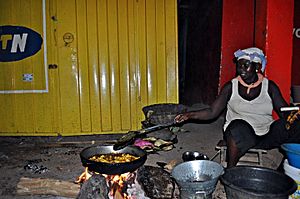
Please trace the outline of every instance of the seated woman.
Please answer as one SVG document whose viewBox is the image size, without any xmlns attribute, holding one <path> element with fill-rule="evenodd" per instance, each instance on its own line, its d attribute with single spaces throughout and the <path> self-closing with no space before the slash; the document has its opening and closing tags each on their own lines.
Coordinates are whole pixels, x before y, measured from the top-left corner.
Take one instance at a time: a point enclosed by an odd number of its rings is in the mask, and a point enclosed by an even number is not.
<svg viewBox="0 0 300 199">
<path fill-rule="evenodd" d="M 174 120 L 178 123 L 186 121 L 190 119 L 197 120 L 208 120 L 216 118 L 226 109 L 226 120 L 223 128 L 224 132 L 224 138 L 227 144 L 227 156 L 228 160 L 227 165 L 228 168 L 235 166 L 241 157 L 251 148 L 271 149 L 278 147 L 284 143 L 300 143 L 300 121 L 294 122 L 292 128 L 286 129 L 286 115 L 279 109 L 288 105 L 281 93 L 277 85 L 272 81 L 263 76 L 266 64 L 266 59 L 261 49 L 252 47 L 243 50 L 239 50 L 234 53 L 235 59 L 237 77 L 226 83 L 221 90 L 219 95 L 210 107 L 203 110 L 183 113 L 176 116 Z M 274 122 L 272 115 L 274 109 L 280 118 Z"/>
</svg>

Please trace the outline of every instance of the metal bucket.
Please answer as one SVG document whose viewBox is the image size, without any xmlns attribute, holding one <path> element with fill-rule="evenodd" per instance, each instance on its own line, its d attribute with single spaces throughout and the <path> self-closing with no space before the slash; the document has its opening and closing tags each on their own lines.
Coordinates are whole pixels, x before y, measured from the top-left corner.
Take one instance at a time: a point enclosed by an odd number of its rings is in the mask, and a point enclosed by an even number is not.
<svg viewBox="0 0 300 199">
<path fill-rule="evenodd" d="M 217 183 L 219 178 L 224 172 L 224 168 L 220 164 L 213 161 L 205 160 L 195 160 L 181 163 L 175 166 L 171 174 L 176 181 L 179 186 L 180 192 L 180 197 L 183 199 L 211 199 Z"/>
</svg>

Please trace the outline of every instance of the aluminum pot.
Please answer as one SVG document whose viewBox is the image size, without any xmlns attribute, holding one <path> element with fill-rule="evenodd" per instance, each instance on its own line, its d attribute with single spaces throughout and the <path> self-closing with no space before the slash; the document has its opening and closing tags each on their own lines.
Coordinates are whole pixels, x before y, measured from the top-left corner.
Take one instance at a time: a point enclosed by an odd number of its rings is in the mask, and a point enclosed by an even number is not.
<svg viewBox="0 0 300 199">
<path fill-rule="evenodd" d="M 192 161 L 189 161 L 181 163 L 175 166 L 171 173 L 172 176 L 176 181 L 179 186 L 180 190 L 180 198 L 200 198 L 211 199 L 217 183 L 219 178 L 224 172 L 224 168 L 218 163 L 213 161 L 207 160 L 196 160 Z"/>
<path fill-rule="evenodd" d="M 201 160 L 209 160 L 209 157 L 208 156 L 197 151 L 187 151 L 183 153 L 182 156 L 183 161 Z"/>
</svg>

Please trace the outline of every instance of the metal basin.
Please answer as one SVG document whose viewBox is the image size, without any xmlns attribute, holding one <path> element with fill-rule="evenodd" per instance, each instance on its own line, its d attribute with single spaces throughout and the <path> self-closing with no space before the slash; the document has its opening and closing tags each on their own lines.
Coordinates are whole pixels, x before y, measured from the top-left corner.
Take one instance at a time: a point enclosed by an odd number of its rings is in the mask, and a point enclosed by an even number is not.
<svg viewBox="0 0 300 199">
<path fill-rule="evenodd" d="M 174 167 L 171 174 L 176 181 L 180 188 L 180 192 L 181 198 L 210 198 L 215 189 L 217 182 L 219 178 L 224 172 L 224 168 L 218 163 L 213 161 L 205 160 L 195 160 L 181 163 Z"/>
</svg>

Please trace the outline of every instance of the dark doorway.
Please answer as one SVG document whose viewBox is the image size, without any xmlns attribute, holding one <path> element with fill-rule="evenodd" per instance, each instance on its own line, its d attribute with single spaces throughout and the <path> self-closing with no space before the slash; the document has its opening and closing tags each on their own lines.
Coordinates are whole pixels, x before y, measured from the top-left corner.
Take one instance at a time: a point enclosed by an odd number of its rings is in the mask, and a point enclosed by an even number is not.
<svg viewBox="0 0 300 199">
<path fill-rule="evenodd" d="M 218 93 L 219 79 L 221 52 L 221 41 L 222 19 L 222 0 L 178 0 L 178 15 L 179 61 L 179 99 L 181 104 L 191 105 L 196 104 L 212 104 Z"/>
</svg>

